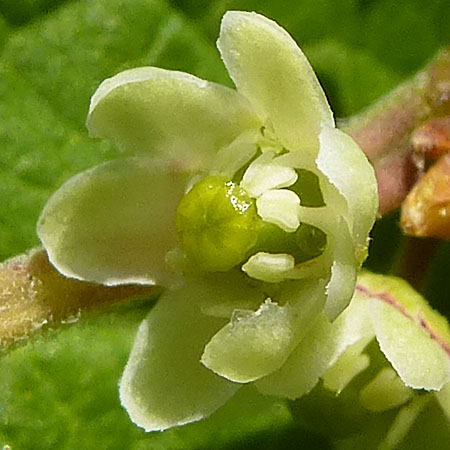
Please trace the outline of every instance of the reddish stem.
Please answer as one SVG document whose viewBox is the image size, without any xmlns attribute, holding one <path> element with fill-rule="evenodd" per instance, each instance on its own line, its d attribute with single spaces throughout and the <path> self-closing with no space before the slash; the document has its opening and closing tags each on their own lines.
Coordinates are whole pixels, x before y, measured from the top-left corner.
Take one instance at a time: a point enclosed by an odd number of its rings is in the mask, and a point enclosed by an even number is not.
<svg viewBox="0 0 450 450">
<path fill-rule="evenodd" d="M 350 119 L 343 129 L 352 136 L 361 147 L 374 166 L 379 186 L 380 202 L 380 214 L 385 214 L 398 208 L 405 198 L 418 178 L 420 171 L 413 157 L 414 144 L 412 140 L 412 136 L 415 130 L 428 120 L 436 116 L 450 116 L 450 49 L 446 49 L 440 53 L 421 71 L 417 75 L 364 111 Z"/>
</svg>

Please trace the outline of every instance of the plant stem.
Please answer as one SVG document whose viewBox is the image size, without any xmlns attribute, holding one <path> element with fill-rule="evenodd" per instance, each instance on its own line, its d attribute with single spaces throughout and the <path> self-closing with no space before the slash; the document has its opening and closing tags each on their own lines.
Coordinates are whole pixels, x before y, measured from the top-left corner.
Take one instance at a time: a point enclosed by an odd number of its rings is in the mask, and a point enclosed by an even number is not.
<svg viewBox="0 0 450 450">
<path fill-rule="evenodd" d="M 379 213 L 385 214 L 398 208 L 409 192 L 418 177 L 418 170 L 413 160 L 413 153 L 415 149 L 411 139 L 412 132 L 426 121 L 433 117 L 450 115 L 450 47 L 438 53 L 428 64 L 424 69 L 419 72 L 412 78 L 360 113 L 347 120 L 342 129 L 352 136 L 366 154 L 374 166 L 379 186 L 380 204 Z"/>
<path fill-rule="evenodd" d="M 54 267 L 50 264 L 44 251 L 37 248 L 26 254 L 15 257 L 0 265 L 0 352 L 27 340 L 33 335 L 40 331 L 76 321 L 82 312 L 92 310 L 104 310 L 120 303 L 157 295 L 158 289 L 154 287 L 133 285 L 114 287 L 109 287 L 67 278 L 59 274 Z"/>
</svg>

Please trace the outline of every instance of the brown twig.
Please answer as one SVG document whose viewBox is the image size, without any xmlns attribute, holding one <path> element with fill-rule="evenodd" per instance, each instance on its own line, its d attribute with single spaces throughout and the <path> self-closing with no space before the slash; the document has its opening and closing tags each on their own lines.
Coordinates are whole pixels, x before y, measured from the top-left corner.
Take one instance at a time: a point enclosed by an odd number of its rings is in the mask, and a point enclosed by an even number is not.
<svg viewBox="0 0 450 450">
<path fill-rule="evenodd" d="M 66 278 L 59 274 L 53 266 L 49 263 L 45 252 L 41 250 L 33 250 L 27 254 L 21 255 L 11 259 L 0 265 L 0 352 L 19 343 L 27 340 L 38 332 L 76 321 L 81 312 L 97 309 L 106 309 L 123 302 L 156 295 L 157 291 L 155 287 L 132 285 L 116 287 L 108 287 Z"/>
</svg>

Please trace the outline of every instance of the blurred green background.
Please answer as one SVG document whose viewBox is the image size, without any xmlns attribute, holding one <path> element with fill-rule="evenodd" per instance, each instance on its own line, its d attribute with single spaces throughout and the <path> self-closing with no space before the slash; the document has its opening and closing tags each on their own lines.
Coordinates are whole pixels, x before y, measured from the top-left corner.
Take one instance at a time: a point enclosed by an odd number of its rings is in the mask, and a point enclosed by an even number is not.
<svg viewBox="0 0 450 450">
<path fill-rule="evenodd" d="M 73 174 L 117 155 L 107 143 L 88 139 L 84 126 L 90 96 L 103 79 L 124 69 L 142 65 L 152 65 L 191 72 L 200 77 L 231 85 L 215 47 L 221 15 L 228 9 L 255 10 L 273 18 L 291 33 L 306 53 L 317 72 L 337 116 L 344 117 L 357 112 L 419 69 L 450 37 L 450 4 L 448 0 L 260 0 L 73 0 L 0 0 L 0 261 L 36 245 L 35 224 L 42 206 L 53 191 Z M 147 434 L 133 426 L 118 403 L 117 384 L 131 345 L 136 328 L 149 307 L 143 303 L 140 308 L 124 309 L 100 316 L 90 316 L 59 332 L 52 332 L 0 359 L 0 445 L 8 445 L 13 449 L 275 449 L 279 448 L 326 449 L 326 443 L 296 428 L 284 404 L 252 397 L 236 398 L 231 405 L 204 422 L 161 433 Z M 395 263 L 401 243 L 396 215 L 381 220 L 374 232 L 374 245 L 368 264 L 372 269 L 389 272 Z M 427 277 L 425 292 L 432 302 L 448 314 L 450 310 L 450 294 L 443 294 L 450 267 L 450 245 L 444 244 L 440 249 Z"/>
</svg>

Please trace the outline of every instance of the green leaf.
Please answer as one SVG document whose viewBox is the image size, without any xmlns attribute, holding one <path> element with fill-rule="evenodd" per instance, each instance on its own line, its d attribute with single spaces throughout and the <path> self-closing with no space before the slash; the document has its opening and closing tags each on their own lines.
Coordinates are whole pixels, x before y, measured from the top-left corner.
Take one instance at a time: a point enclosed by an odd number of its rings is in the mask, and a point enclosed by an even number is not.
<svg viewBox="0 0 450 450">
<path fill-rule="evenodd" d="M 159 65 L 164 56 L 165 50 L 179 34 L 185 34 L 185 38 L 190 38 L 189 52 L 184 53 L 182 58 L 188 58 L 189 54 L 199 54 L 204 58 L 218 61 L 217 55 L 210 57 L 210 50 L 204 47 L 197 36 L 191 34 L 188 27 L 181 20 L 177 21 L 178 15 L 167 6 L 165 2 L 158 0 L 135 0 L 124 2 L 120 0 L 81 0 L 72 3 L 50 15 L 45 22 L 38 22 L 29 27 L 14 33 L 6 44 L 3 57 L 14 65 L 33 87 L 53 105 L 62 116 L 84 130 L 84 122 L 88 109 L 90 97 L 100 82 L 121 70 L 139 65 Z M 197 72 L 194 67 L 190 66 L 191 72 Z"/>
<path fill-rule="evenodd" d="M 328 39 L 310 43 L 304 49 L 307 56 L 318 75 L 320 81 L 325 86 L 325 90 L 332 103 L 334 111 L 337 117 L 345 117 L 355 113 L 379 98 L 389 90 L 395 88 L 401 78 L 394 70 L 364 49 L 356 48 L 345 44 L 334 36 Z"/>
<path fill-rule="evenodd" d="M 3 14 L 9 23 L 14 26 L 20 26 L 34 19 L 55 9 L 67 0 L 22 0 L 18 2 L 14 0 L 2 0 L 0 3 L 0 13 Z"/>
<path fill-rule="evenodd" d="M 86 136 L 86 132 L 80 132 L 67 124 L 54 110 L 48 102 L 39 95 L 21 75 L 5 62 L 0 68 L 0 95 L 2 99 L 0 107 L 0 144 L 1 150 L 0 173 L 0 187 L 2 202 L 0 209 L 0 259 L 21 252 L 38 244 L 35 231 L 36 221 L 45 202 L 52 192 L 68 175 L 87 168 L 115 154 L 107 144 L 94 142 Z"/>
</svg>

